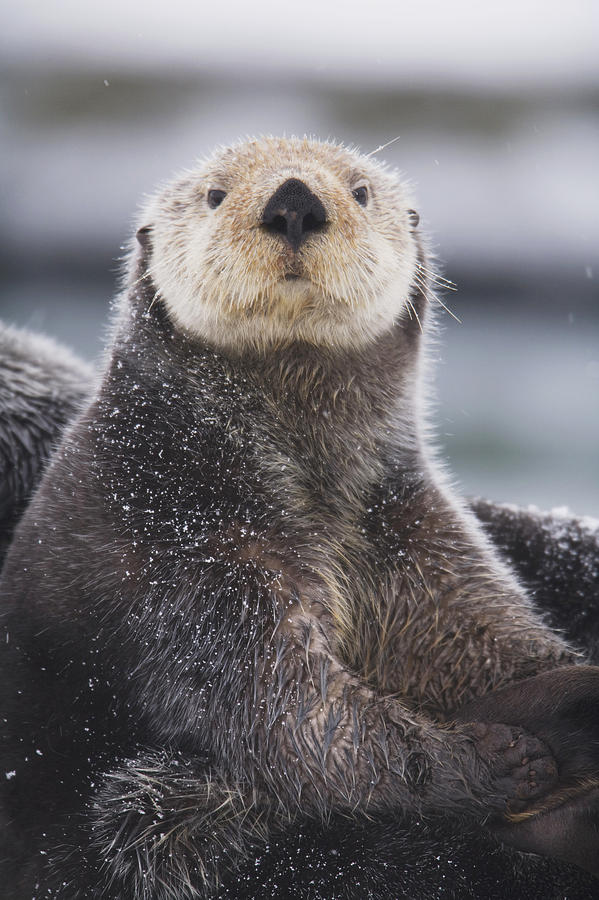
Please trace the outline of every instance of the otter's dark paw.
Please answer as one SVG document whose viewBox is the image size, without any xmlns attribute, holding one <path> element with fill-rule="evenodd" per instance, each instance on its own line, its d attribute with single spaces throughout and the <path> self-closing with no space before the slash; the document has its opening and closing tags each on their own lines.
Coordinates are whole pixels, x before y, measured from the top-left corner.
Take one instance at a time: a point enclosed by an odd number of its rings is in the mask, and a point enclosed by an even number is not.
<svg viewBox="0 0 599 900">
<path fill-rule="evenodd" d="M 507 808 L 512 812 L 517 812 L 522 810 L 533 801 L 546 794 L 555 786 L 558 776 L 558 771 L 556 762 L 547 746 L 537 738 L 516 727 L 494 723 L 475 723 L 470 726 L 477 753 L 484 764 L 490 781 L 489 788 L 496 798 L 497 806 Z"/>
</svg>

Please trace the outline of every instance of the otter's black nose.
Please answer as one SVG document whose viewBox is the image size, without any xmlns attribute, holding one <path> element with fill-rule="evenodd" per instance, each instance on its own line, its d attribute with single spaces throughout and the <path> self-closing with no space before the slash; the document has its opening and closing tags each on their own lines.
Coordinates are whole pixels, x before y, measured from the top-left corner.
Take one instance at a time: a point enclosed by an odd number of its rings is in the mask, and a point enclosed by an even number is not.
<svg viewBox="0 0 599 900">
<path fill-rule="evenodd" d="M 292 178 L 284 182 L 271 197 L 264 210 L 261 222 L 268 231 L 282 235 L 288 242 L 296 253 L 303 241 L 309 234 L 321 229 L 326 223 L 326 214 L 323 204 L 319 199 L 301 180 Z"/>
</svg>

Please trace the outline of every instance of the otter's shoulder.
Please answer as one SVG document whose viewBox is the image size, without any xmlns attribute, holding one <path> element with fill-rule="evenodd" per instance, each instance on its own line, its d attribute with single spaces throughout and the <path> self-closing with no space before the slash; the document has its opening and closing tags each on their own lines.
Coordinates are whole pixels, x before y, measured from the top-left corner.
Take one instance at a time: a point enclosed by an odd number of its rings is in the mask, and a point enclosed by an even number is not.
<svg viewBox="0 0 599 900">
<path fill-rule="evenodd" d="M 0 563 L 9 544 L 14 527 L 40 477 L 53 450 L 60 440 L 66 426 L 89 399 L 96 381 L 93 369 L 65 347 L 48 337 L 0 323 Z"/>
</svg>

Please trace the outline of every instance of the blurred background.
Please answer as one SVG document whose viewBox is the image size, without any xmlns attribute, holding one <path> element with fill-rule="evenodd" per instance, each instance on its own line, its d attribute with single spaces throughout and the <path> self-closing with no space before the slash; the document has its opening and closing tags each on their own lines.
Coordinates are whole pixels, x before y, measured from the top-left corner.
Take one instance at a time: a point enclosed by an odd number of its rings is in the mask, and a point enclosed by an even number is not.
<svg viewBox="0 0 599 900">
<path fill-rule="evenodd" d="M 441 271 L 458 286 L 442 298 L 462 323 L 444 313 L 437 357 L 436 430 L 450 468 L 465 492 L 546 508 L 565 504 L 580 513 L 599 517 L 599 5 L 593 0 L 505 0 L 500 4 L 382 0 L 305 0 L 298 5 L 260 0 L 152 0 L 91 2 L 23 0 L 5 12 L 0 41 L 1 105 L 0 318 L 52 334 L 89 359 L 98 359 L 105 336 L 110 298 L 115 290 L 120 256 L 140 199 L 161 181 L 220 143 L 259 133 L 327 136 L 360 146 L 365 153 L 399 136 L 381 155 L 411 179 L 422 221 L 433 237 Z"/>
</svg>

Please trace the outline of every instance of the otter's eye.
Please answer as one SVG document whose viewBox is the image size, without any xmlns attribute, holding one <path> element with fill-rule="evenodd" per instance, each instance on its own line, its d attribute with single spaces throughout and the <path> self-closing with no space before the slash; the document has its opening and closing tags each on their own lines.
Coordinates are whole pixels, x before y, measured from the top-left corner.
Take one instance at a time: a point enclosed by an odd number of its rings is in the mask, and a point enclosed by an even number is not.
<svg viewBox="0 0 599 900">
<path fill-rule="evenodd" d="M 366 206 L 368 202 L 368 189 L 364 186 L 360 186 L 352 191 L 353 196 L 358 203 L 362 206 Z"/>
<path fill-rule="evenodd" d="M 222 203 L 226 196 L 226 192 L 222 190 L 214 189 L 208 190 L 207 198 L 208 204 L 210 208 L 215 209 Z"/>
<path fill-rule="evenodd" d="M 418 212 L 412 209 L 408 209 L 408 216 L 412 227 L 415 228 L 418 226 L 420 219 Z"/>
</svg>

